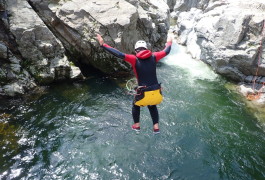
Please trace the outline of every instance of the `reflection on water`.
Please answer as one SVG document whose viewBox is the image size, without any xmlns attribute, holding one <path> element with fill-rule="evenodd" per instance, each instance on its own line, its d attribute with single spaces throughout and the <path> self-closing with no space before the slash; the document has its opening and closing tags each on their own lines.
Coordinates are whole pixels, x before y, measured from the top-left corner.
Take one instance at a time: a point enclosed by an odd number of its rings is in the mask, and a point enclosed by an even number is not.
<svg viewBox="0 0 265 180">
<path fill-rule="evenodd" d="M 209 70 L 204 64 L 189 58 L 180 47 L 175 45 L 170 56 L 158 64 L 158 77 L 163 86 L 164 102 L 159 106 L 161 135 L 152 135 L 152 122 L 147 108 L 141 108 L 141 132 L 137 135 L 129 128 L 132 123 L 131 111 L 132 97 L 126 94 L 125 80 L 115 80 L 95 76 L 85 81 L 72 84 L 62 84 L 50 88 L 48 92 L 36 100 L 24 103 L 2 111 L 13 116 L 1 118 L 0 124 L 6 132 L 0 134 L 1 153 L 0 160 L 0 179 L 265 179 L 265 163 L 264 149 L 265 145 L 265 133 L 256 122 L 255 118 L 244 108 L 244 104 L 236 101 L 237 95 L 232 93 L 225 88 L 225 81 Z"/>
</svg>

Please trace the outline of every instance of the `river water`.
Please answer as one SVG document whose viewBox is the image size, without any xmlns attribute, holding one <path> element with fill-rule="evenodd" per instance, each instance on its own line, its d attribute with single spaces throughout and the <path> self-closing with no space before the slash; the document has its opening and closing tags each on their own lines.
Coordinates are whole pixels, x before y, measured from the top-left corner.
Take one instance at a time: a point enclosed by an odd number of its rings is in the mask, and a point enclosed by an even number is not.
<svg viewBox="0 0 265 180">
<path fill-rule="evenodd" d="M 174 44 L 171 54 L 159 63 L 157 71 L 159 79 L 163 86 L 164 101 L 159 106 L 161 134 L 157 135 L 152 134 L 152 122 L 147 108 L 141 108 L 141 131 L 138 135 L 130 129 L 132 122 L 131 112 L 132 96 L 127 94 L 125 86 L 126 80 L 115 80 L 98 75 L 94 75 L 84 81 L 53 86 L 42 96 L 32 101 L 7 107 L 1 102 L 0 138 L 0 179 L 131 179 L 185 179 L 189 180 L 208 179 L 265 179 L 265 131 L 254 116 L 249 112 L 236 93 L 231 92 L 225 88 L 227 82 L 214 73 L 204 64 L 199 61 L 191 59 L 189 55 L 185 54 L 185 49 Z"/>
</svg>

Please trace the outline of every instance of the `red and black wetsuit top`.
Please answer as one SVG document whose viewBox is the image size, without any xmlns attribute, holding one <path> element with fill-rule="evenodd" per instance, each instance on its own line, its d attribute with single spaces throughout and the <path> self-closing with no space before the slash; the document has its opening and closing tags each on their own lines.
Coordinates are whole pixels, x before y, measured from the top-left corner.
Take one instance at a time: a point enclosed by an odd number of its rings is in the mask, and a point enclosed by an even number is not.
<svg viewBox="0 0 265 180">
<path fill-rule="evenodd" d="M 135 55 L 129 54 L 125 54 L 115 49 L 104 43 L 102 47 L 109 52 L 117 57 L 122 59 L 131 64 L 136 77 L 138 81 L 138 85 L 141 86 L 149 86 L 153 85 L 158 84 L 158 82 L 156 72 L 156 63 L 161 59 L 167 55 L 168 55 L 171 49 L 172 42 L 168 42 L 164 50 L 157 52 L 153 52 L 153 53 L 149 50 L 143 50 L 138 53 Z"/>
</svg>

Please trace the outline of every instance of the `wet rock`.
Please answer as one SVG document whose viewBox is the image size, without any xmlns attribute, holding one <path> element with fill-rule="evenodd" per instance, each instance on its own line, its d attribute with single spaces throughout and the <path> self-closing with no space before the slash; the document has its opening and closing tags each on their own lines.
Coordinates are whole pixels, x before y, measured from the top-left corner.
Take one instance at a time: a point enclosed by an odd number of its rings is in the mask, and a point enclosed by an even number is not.
<svg viewBox="0 0 265 180">
<path fill-rule="evenodd" d="M 211 66 L 215 72 L 235 81 L 240 82 L 239 91 L 245 96 L 251 93 L 264 92 L 265 63 L 261 57 L 265 56 L 264 46 L 265 40 L 264 18 L 265 16 L 265 3 L 259 0 L 249 1 L 239 0 L 235 1 L 219 0 L 207 0 L 189 1 L 176 0 L 176 4 L 173 13 L 171 13 L 177 21 L 177 25 L 174 29 L 180 43 L 187 46 L 187 51 L 191 54 L 193 58 L 200 59 Z M 265 103 L 265 93 L 258 93 L 260 97 L 254 100 L 253 104 L 263 107 Z M 260 48 L 262 44 L 262 49 Z"/>
<path fill-rule="evenodd" d="M 83 75 L 78 67 L 72 66 L 70 66 L 71 70 L 70 71 L 70 78 L 73 79 L 82 79 L 83 77 Z"/>
<path fill-rule="evenodd" d="M 188 11 L 193 8 L 202 9 L 202 10 L 206 8 L 210 2 L 212 2 L 215 0 L 195 0 L 197 1 L 191 0 L 185 0 L 187 1 L 180 0 L 176 0 L 175 6 L 174 7 L 174 11 L 178 14 L 182 12 Z"/>
<path fill-rule="evenodd" d="M 245 82 L 250 83 L 253 81 L 254 76 L 247 76 L 244 80 Z"/>
<path fill-rule="evenodd" d="M 176 4 L 176 1 L 178 0 L 166 0 L 166 4 L 167 3 L 169 7 L 171 12 L 173 11 Z"/>
<path fill-rule="evenodd" d="M 27 71 L 21 67 L 23 63 L 13 36 L 10 30 L 9 24 L 7 20 L 7 6 L 6 1 L 0 1 L 0 61 L 1 65 L 0 66 L 0 96 L 9 96 L 22 95 L 30 89 L 36 87 L 36 85 L 34 81 Z"/>
<path fill-rule="evenodd" d="M 236 81 L 243 81 L 246 76 L 253 75 L 257 72 L 257 68 L 259 68 L 258 73 L 259 76 L 265 76 L 265 69 L 264 62 L 260 62 L 259 66 L 257 65 L 260 55 L 264 56 L 264 51 L 260 51 L 260 42 L 264 43 L 265 39 L 261 36 L 265 13 L 265 5 L 260 1 L 247 2 L 239 0 L 240 1 L 231 2 L 218 0 L 216 1 L 199 1 L 194 4 L 190 2 L 184 4 L 177 0 L 176 6 L 181 4 L 178 9 L 179 14 L 176 27 L 179 41 L 182 44 L 186 45 L 188 50 L 194 58 L 200 59 L 213 67 L 214 70 L 220 74 Z M 185 10 L 189 12 L 181 12 Z"/>
<path fill-rule="evenodd" d="M 61 0 L 57 1 L 27 0 L 29 1 L 10 0 L 8 1 L 0 1 L 0 56 L 1 60 L 0 75 L 1 94 L 12 95 L 22 94 L 35 87 L 39 84 L 48 84 L 54 82 L 63 80 L 83 78 L 82 71 L 72 64 L 92 66 L 108 74 L 114 74 L 122 72 L 129 72 L 131 69 L 129 65 L 121 60 L 117 60 L 116 58 L 102 50 L 95 39 L 95 33 L 101 33 L 107 43 L 127 53 L 134 53 L 134 44 L 137 40 L 142 39 L 148 41 L 153 50 L 159 49 L 164 45 L 169 27 L 169 9 L 167 5 L 163 0 L 137 1 L 132 0 L 112 1 L 103 0 L 93 1 L 73 0 L 65 1 Z M 69 63 L 69 56 L 71 59 L 74 63 Z"/>
<path fill-rule="evenodd" d="M 74 59 L 79 63 L 94 67 L 108 74 L 112 74 L 122 72 L 126 72 L 130 71 L 130 66 L 126 63 L 120 60 L 116 60 L 113 56 L 106 53 L 100 48 L 95 38 L 95 34 L 98 33 L 102 34 L 106 43 L 124 52 L 130 53 L 135 52 L 133 48 L 136 41 L 140 39 L 143 39 L 149 42 L 154 49 L 159 48 L 164 45 L 166 40 L 167 30 L 169 27 L 169 9 L 167 5 L 164 1 L 150 1 L 148 2 L 143 0 L 139 1 L 130 0 L 114 1 L 101 0 L 95 1 L 72 0 L 68 1 L 52 1 L 30 0 L 31 5 L 37 10 L 39 15 L 43 20 L 60 40 L 70 53 L 73 58 L 78 56 L 82 58 Z M 166 10 L 162 8 L 166 6 Z"/>
<path fill-rule="evenodd" d="M 7 48 L 4 44 L 0 43 L 0 58 L 2 58 L 6 59 L 7 57 Z"/>
<path fill-rule="evenodd" d="M 6 95 L 10 96 L 14 96 L 24 94 L 24 90 L 22 86 L 15 82 L 15 83 L 10 84 L 3 86 L 3 91 L 4 91 Z"/>
<path fill-rule="evenodd" d="M 261 77 L 260 83 L 261 83 L 265 84 L 265 77 L 263 77 L 262 79 Z"/>
<path fill-rule="evenodd" d="M 262 90 L 263 86 L 262 84 L 255 84 L 255 88 L 254 86 L 255 90 L 259 91 Z"/>
<path fill-rule="evenodd" d="M 30 72 L 36 80 L 40 83 L 44 84 L 53 82 L 59 79 L 70 79 L 71 69 L 68 60 L 65 55 L 65 50 L 61 43 L 56 38 L 39 17 L 29 4 L 25 1 L 10 0 L 8 3 L 9 11 L 12 15 L 10 18 L 10 30 L 15 37 L 17 42 L 19 51 L 21 54 Z M 57 67 L 64 68 L 68 70 L 68 74 L 64 74 L 60 77 L 61 73 L 57 73 Z M 17 65 L 12 67 L 18 67 Z"/>
</svg>

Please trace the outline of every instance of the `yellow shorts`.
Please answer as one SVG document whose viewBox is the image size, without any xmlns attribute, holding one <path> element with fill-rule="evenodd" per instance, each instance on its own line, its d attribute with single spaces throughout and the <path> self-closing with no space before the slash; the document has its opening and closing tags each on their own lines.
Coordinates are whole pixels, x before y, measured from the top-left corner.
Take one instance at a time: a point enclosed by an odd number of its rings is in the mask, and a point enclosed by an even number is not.
<svg viewBox="0 0 265 180">
<path fill-rule="evenodd" d="M 161 103 L 163 99 L 163 97 L 161 93 L 161 90 L 159 89 L 155 90 L 149 91 L 144 91 L 143 94 L 143 98 L 135 102 L 135 105 L 140 106 L 156 105 Z"/>
</svg>

